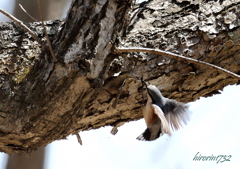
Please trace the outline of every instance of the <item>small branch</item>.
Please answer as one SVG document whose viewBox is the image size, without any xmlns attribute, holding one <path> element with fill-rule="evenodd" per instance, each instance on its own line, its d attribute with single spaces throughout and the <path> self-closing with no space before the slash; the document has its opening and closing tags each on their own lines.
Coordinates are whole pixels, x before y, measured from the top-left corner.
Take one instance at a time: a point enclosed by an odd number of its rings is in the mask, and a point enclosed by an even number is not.
<svg viewBox="0 0 240 169">
<path fill-rule="evenodd" d="M 110 133 L 113 135 L 116 135 L 118 131 L 118 127 L 122 126 L 122 125 L 126 123 L 124 122 L 118 122 L 120 123 L 116 124 L 117 125 L 113 127 Z"/>
<path fill-rule="evenodd" d="M 33 38 L 34 39 L 43 47 L 47 49 L 48 49 L 47 46 L 42 43 L 39 38 L 35 35 L 33 31 L 27 27 L 24 23 L 13 16 L 0 8 L 0 12 L 11 19 L 12 20 L 16 23 L 31 35 Z"/>
<path fill-rule="evenodd" d="M 29 14 L 23 7 L 21 4 L 19 4 L 20 8 L 31 18 L 35 21 L 37 22 L 37 19 L 36 19 Z"/>
<path fill-rule="evenodd" d="M 47 41 L 51 55 L 54 61 L 55 62 L 59 61 L 57 60 L 53 51 L 52 46 L 47 33 L 46 28 L 44 24 L 42 13 L 40 0 L 38 0 L 38 6 L 41 20 L 42 24 L 42 26 L 44 29 L 44 31 Z"/>
<path fill-rule="evenodd" d="M 225 69 L 209 63 L 198 60 L 191 58 L 190 58 L 180 55 L 165 51 L 157 49 L 145 48 L 116 48 L 115 51 L 116 53 L 131 52 L 145 52 L 152 53 L 160 55 L 164 55 L 169 57 L 186 61 L 203 66 L 213 69 L 214 69 L 221 72 L 229 75 L 235 78 L 240 79 L 240 75 L 234 73 L 230 71 Z"/>
<path fill-rule="evenodd" d="M 80 136 L 79 133 L 76 134 L 79 144 L 82 145 L 82 141 Z"/>
<path fill-rule="evenodd" d="M 110 133 L 113 135 L 116 135 L 118 131 L 118 127 L 116 126 L 114 127 L 113 127 Z"/>
</svg>

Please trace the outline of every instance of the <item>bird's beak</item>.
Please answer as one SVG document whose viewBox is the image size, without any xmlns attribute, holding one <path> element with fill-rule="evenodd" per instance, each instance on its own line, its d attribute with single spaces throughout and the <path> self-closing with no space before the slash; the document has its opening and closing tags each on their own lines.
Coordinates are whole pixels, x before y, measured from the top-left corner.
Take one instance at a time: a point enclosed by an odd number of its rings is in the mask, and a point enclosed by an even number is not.
<svg viewBox="0 0 240 169">
<path fill-rule="evenodd" d="M 147 89 L 148 87 L 147 83 L 143 80 L 141 80 L 142 82 L 146 87 Z"/>
<path fill-rule="evenodd" d="M 150 98 L 152 99 L 152 96 L 148 89 L 148 87 L 147 83 L 143 80 L 141 80 L 144 86 L 145 84 L 147 91 L 147 92 Z"/>
</svg>

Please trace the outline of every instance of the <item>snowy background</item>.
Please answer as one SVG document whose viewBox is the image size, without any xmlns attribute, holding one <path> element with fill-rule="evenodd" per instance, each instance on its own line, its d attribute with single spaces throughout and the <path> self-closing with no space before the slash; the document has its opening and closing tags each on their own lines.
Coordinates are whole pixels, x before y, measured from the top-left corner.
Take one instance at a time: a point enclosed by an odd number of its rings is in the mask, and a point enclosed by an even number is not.
<svg viewBox="0 0 240 169">
<path fill-rule="evenodd" d="M 69 168 L 73 169 L 82 168 L 87 168 L 92 169 L 99 168 L 104 169 L 108 168 L 121 169 L 130 169 L 134 168 L 143 169 L 154 169 L 158 168 L 173 169 L 224 169 L 228 168 L 235 169 L 240 168 L 240 135 L 238 129 L 240 129 L 240 115 L 239 111 L 240 91 L 240 86 L 227 86 L 221 94 L 208 98 L 202 98 L 194 103 L 190 103 L 190 110 L 192 113 L 189 123 L 180 130 L 173 133 L 171 137 L 164 135 L 155 141 L 149 142 L 136 141 L 136 137 L 144 131 L 146 127 L 143 119 L 135 122 L 130 122 L 119 128 L 119 132 L 114 136 L 110 134 L 111 127 L 105 127 L 97 130 L 93 130 L 80 133 L 84 145 L 80 146 L 75 136 L 69 136 L 67 141 L 56 141 L 48 146 L 46 169 L 58 169 Z M 193 161 L 193 159 L 198 152 L 203 156 L 231 155 L 230 161 L 221 162 L 213 161 Z"/>
</svg>

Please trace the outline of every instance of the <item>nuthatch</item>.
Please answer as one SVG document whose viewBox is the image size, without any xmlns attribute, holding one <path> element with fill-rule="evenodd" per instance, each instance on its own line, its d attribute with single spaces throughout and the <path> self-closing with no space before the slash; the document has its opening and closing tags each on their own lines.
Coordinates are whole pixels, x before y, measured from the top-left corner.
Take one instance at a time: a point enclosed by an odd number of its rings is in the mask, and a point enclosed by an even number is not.
<svg viewBox="0 0 240 169">
<path fill-rule="evenodd" d="M 143 114 L 147 127 L 147 128 L 141 135 L 137 137 L 138 140 L 147 141 L 149 141 L 157 139 L 157 138 L 165 133 L 171 135 L 170 125 L 173 130 L 178 130 L 181 126 L 183 121 L 186 125 L 186 123 L 188 119 L 188 115 L 187 111 L 188 107 L 183 103 L 170 99 L 164 97 L 156 86 L 152 85 L 147 85 L 143 80 L 143 82 L 147 87 L 147 91 L 148 99 L 146 105 L 143 109 Z"/>
</svg>

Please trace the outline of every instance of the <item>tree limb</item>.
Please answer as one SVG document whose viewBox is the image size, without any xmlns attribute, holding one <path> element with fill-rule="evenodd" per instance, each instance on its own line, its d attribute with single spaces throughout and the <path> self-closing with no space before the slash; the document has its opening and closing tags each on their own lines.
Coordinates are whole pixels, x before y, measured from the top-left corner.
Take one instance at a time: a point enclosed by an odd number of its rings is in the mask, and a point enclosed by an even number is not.
<svg viewBox="0 0 240 169">
<path fill-rule="evenodd" d="M 52 48 L 52 45 L 50 41 L 47 33 L 46 28 L 44 24 L 42 13 L 40 0 L 37 0 L 38 2 L 39 13 L 40 15 L 42 26 L 44 30 L 45 35 L 47 40 L 47 42 L 49 49 L 50 52 L 53 60 L 55 61 L 53 62 L 57 62 L 58 61 L 57 58 L 56 58 Z"/>
<path fill-rule="evenodd" d="M 212 64 L 198 60 L 191 58 L 180 55 L 165 51 L 157 49 L 145 48 L 136 48 L 130 47 L 126 48 L 120 47 L 122 48 L 116 48 L 115 51 L 116 53 L 129 52 L 143 52 L 152 53 L 160 55 L 166 56 L 177 59 L 189 62 L 190 63 L 199 64 L 197 65 L 203 66 L 208 68 L 217 70 L 218 71 L 231 76 L 239 80 L 240 80 L 240 75 L 238 75 L 230 71 Z"/>
<path fill-rule="evenodd" d="M 34 32 L 27 27 L 24 23 L 13 16 L 7 12 L 3 10 L 0 8 L 0 12 L 11 19 L 15 22 L 20 26 L 32 36 L 41 46 L 47 49 L 47 46 L 42 43 L 39 39 L 34 33 Z"/>
</svg>

